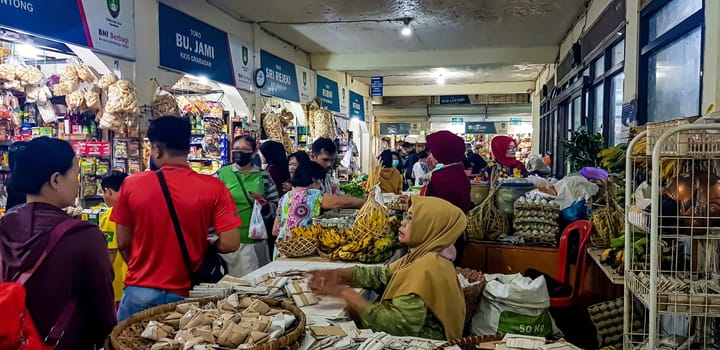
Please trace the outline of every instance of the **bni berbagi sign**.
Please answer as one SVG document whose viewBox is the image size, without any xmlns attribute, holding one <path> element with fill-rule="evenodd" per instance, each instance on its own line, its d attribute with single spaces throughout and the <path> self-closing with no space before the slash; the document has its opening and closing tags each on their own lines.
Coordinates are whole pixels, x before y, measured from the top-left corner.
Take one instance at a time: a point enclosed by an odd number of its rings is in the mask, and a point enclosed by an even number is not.
<svg viewBox="0 0 720 350">
<path fill-rule="evenodd" d="M 112 56 L 130 59 L 135 59 L 134 6 L 134 0 L 0 0 L 0 27 L 18 30 L 61 42 L 83 46 Z"/>
<path fill-rule="evenodd" d="M 158 3 L 159 9 L 158 15 L 159 25 L 160 66 L 185 73 L 205 77 L 214 81 L 249 90 L 252 90 L 252 57 L 250 47 L 235 37 L 206 23 L 162 3 Z"/>
</svg>

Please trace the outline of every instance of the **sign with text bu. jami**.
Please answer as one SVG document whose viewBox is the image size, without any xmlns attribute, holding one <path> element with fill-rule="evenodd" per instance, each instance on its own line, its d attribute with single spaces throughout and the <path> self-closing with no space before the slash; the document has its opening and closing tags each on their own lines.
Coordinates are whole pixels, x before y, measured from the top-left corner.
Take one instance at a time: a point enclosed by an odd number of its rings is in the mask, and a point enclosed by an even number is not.
<svg viewBox="0 0 720 350">
<path fill-rule="evenodd" d="M 252 69 L 248 67 L 252 58 L 249 54 L 249 47 L 227 33 L 175 9 L 159 2 L 159 32 L 160 54 L 160 66 L 189 74 L 206 77 L 214 81 L 246 89 L 250 89 Z M 239 76 L 235 76 L 234 60 L 238 62 Z M 236 54 L 232 54 L 231 49 Z"/>
<path fill-rule="evenodd" d="M 350 118 L 357 118 L 361 121 L 365 121 L 365 105 L 363 96 L 353 91 L 349 91 L 350 109 Z"/>
<path fill-rule="evenodd" d="M 295 64 L 292 63 L 261 49 L 261 64 L 262 68 L 265 72 L 266 78 L 266 82 L 262 92 L 265 95 L 272 96 L 295 102 L 300 102 L 300 96 L 298 88 L 298 82 Z"/>
</svg>

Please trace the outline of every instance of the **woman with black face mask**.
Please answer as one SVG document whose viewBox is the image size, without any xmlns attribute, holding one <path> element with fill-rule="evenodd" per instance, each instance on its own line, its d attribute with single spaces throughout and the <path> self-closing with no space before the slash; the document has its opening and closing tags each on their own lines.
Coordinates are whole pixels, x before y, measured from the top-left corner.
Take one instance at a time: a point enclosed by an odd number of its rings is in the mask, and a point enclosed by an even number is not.
<svg viewBox="0 0 720 350">
<path fill-rule="evenodd" d="M 257 144 L 254 138 L 247 136 L 240 136 L 233 140 L 231 155 L 233 163 L 220 169 L 216 175 L 228 188 L 233 198 L 242 221 L 242 225 L 239 230 L 241 241 L 241 247 L 236 252 L 222 255 L 228 266 L 228 274 L 237 277 L 241 277 L 270 262 L 270 257 L 266 239 L 252 239 L 248 233 L 255 201 L 262 205 L 263 220 L 273 220 L 279 199 L 277 188 L 271 176 L 265 171 L 253 164 L 253 160 L 257 154 Z"/>
</svg>

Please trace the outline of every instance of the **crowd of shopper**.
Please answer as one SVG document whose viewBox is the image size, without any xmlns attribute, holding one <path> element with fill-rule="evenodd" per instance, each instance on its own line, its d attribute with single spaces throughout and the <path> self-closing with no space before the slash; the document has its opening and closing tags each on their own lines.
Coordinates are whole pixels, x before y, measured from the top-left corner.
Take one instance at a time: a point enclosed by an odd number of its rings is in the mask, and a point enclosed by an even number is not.
<svg viewBox="0 0 720 350">
<path fill-rule="evenodd" d="M 190 148 L 191 125 L 187 119 L 169 116 L 151 121 L 147 133 L 150 144 L 150 170 L 129 176 L 120 171 L 109 171 L 100 182 L 107 208 L 98 227 L 68 216 L 63 209 L 74 204 L 78 191 L 79 163 L 71 146 L 65 141 L 44 137 L 13 145 L 10 156 L 11 180 L 7 187 L 9 209 L 0 223 L 0 276 L 3 282 L 20 281 L 27 291 L 27 306 L 41 337 L 59 341 L 57 349 L 90 349 L 100 346 L 114 325 L 136 313 L 152 307 L 185 299 L 193 285 L 224 274 L 244 276 L 280 256 L 273 242 L 291 237 L 293 227 L 308 226 L 323 209 L 362 207 L 364 200 L 343 195 L 331 170 L 337 165 L 337 145 L 332 139 L 315 139 L 310 153 L 300 152 L 287 155 L 282 145 L 271 140 L 260 145 L 250 135 L 232 140 L 231 163 L 210 177 L 193 171 L 186 162 Z M 331 272 L 317 272 L 311 282 L 318 293 L 343 297 L 360 314 L 363 325 L 396 334 L 425 335 L 434 338 L 455 338 L 461 330 L 462 311 L 444 298 L 437 298 L 438 292 L 459 294 L 456 282 L 450 281 L 452 262 L 462 260 L 464 215 L 470 208 L 469 185 L 463 165 L 469 161 L 474 171 L 485 167 L 483 158 L 471 154 L 466 158 L 464 140 L 445 130 L 427 136 L 427 145 L 404 143 L 395 152 L 389 148 L 380 153 L 382 191 L 399 194 L 410 186 L 426 186 L 425 196 L 434 198 L 412 197 L 409 211 L 400 230 L 400 241 L 409 247 L 409 253 L 395 264 L 371 269 L 357 269 L 340 272 L 347 285 L 385 287 L 381 303 L 371 304 L 340 284 L 323 285 L 318 280 Z M 507 152 L 507 157 L 498 160 L 504 166 L 519 168 L 510 158 L 511 146 L 505 143 L 492 147 Z M 430 277 L 410 283 L 398 282 L 420 272 Z M 267 165 L 264 171 L 256 162 L 260 154 Z M 260 220 L 266 230 L 249 229 Z M 397 310 L 401 304 L 409 310 Z"/>
</svg>

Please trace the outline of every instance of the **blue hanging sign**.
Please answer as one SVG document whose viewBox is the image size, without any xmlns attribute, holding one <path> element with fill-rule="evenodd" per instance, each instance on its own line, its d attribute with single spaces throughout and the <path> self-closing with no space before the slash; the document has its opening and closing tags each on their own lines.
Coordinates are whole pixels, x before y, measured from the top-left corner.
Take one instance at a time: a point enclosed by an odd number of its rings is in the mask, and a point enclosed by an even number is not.
<svg viewBox="0 0 720 350">
<path fill-rule="evenodd" d="M 373 76 L 375 77 L 371 77 L 371 89 L 370 87 L 371 96 L 383 96 L 383 85 L 384 80 L 382 76 Z"/>
<path fill-rule="evenodd" d="M 30 33 L 50 39 L 91 48 L 114 56 L 135 59 L 134 10 L 134 0 L 0 0 L 0 27 L 4 27 Z"/>
<path fill-rule="evenodd" d="M 365 121 L 365 107 L 364 100 L 363 96 L 352 91 L 349 91 L 350 111 L 350 118 L 357 118 L 361 121 Z"/>
<path fill-rule="evenodd" d="M 227 33 L 205 23 L 160 2 L 158 16 L 159 22 L 160 66 L 189 74 L 206 77 L 211 80 L 235 86 L 234 74 L 230 52 L 229 38 Z"/>
<path fill-rule="evenodd" d="M 338 83 L 332 80 L 326 78 L 320 75 L 317 75 L 317 97 L 321 99 L 322 103 L 322 107 L 335 112 L 340 112 L 340 96 L 338 87 Z"/>
<path fill-rule="evenodd" d="M 467 95 L 451 95 L 447 96 L 440 96 L 440 104 L 471 104 L 470 97 Z"/>
<path fill-rule="evenodd" d="M 296 65 L 261 49 L 261 68 L 265 71 L 266 81 L 262 91 L 264 95 L 272 96 L 295 102 L 300 102 L 297 77 L 295 66 Z"/>
</svg>

